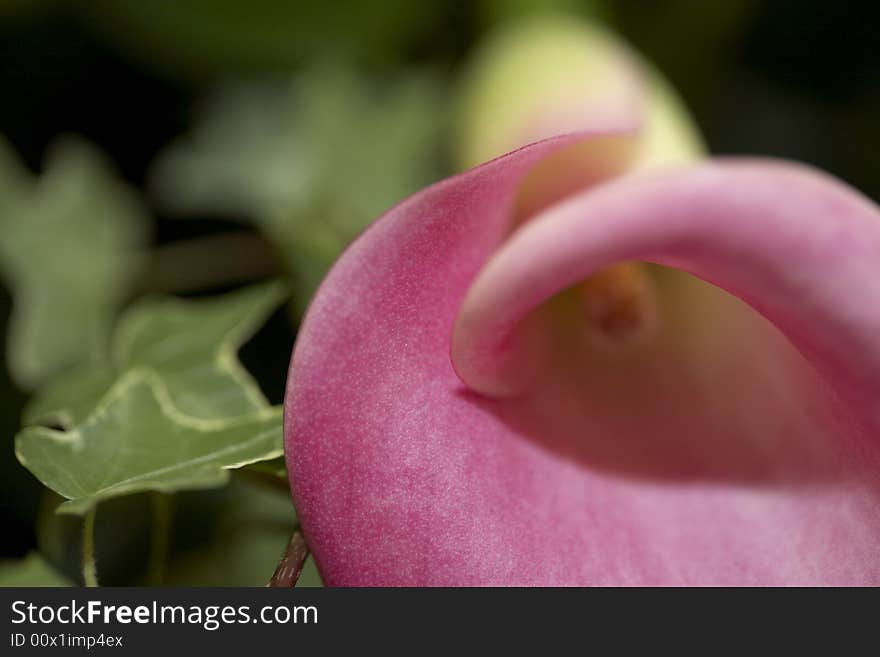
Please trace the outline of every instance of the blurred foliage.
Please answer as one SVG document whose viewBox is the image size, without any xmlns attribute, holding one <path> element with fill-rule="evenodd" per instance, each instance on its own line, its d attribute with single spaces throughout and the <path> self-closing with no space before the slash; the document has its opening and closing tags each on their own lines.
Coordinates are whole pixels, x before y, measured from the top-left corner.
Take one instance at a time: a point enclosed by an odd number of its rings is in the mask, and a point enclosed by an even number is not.
<svg viewBox="0 0 880 657">
<path fill-rule="evenodd" d="M 193 586 L 250 586 L 266 584 L 289 541 L 295 521 L 295 516 L 287 495 L 274 488 L 246 483 L 238 480 L 226 491 L 227 501 L 223 506 L 224 512 L 211 526 L 207 540 L 182 552 L 172 563 L 166 583 L 170 585 Z M 320 582 L 313 560 L 309 559 L 299 582 L 299 586 L 319 586 Z M 190 503 L 198 501 L 191 498 Z"/>
<path fill-rule="evenodd" d="M 95 538 L 98 565 L 101 583 L 108 585 L 131 583 L 146 577 L 151 557 L 150 547 L 152 530 L 151 503 L 150 494 L 143 493 L 110 499 L 102 503 L 96 517 Z M 48 563 L 65 578 L 78 585 L 82 585 L 82 551 L 83 523 L 79 516 L 57 513 L 57 508 L 66 500 L 50 490 L 46 490 L 42 498 L 36 522 L 37 536 L 37 547 Z"/>
<path fill-rule="evenodd" d="M 429 36 L 432 27 L 446 10 L 447 3 L 436 0 L 384 0 L 380 2 L 365 2 L 361 0 L 336 0 L 332 2 L 279 2 L 275 0 L 255 0 L 245 3 L 234 0 L 176 0 L 172 2 L 119 2 L 115 0 L 85 0 L 80 2 L 85 22 L 120 48 L 138 57 L 143 64 L 173 75 L 199 76 L 285 69 L 300 64 L 310 56 L 332 54 L 377 64 L 400 58 L 402 52 Z"/>
<path fill-rule="evenodd" d="M 36 181 L 25 171 L 6 144 L 0 140 L 0 272 L 13 290 L 14 308 L 8 331 L 7 360 L 17 383 L 29 389 L 85 356 L 100 357 L 114 317 L 140 267 L 145 215 L 134 192 L 116 178 L 109 166 L 94 148 L 77 139 L 65 138 L 56 142 L 49 152 L 44 174 Z"/>
<path fill-rule="evenodd" d="M 229 479 L 227 470 L 281 455 L 280 408 L 271 408 L 254 381 L 234 357 L 239 345 L 254 331 L 284 295 L 279 284 L 266 284 L 216 298 L 196 301 L 161 299 L 143 301 L 129 310 L 120 322 L 113 340 L 113 363 L 102 370 L 86 370 L 60 380 L 32 402 L 25 415 L 26 422 L 52 421 L 64 427 L 64 431 L 44 426 L 27 427 L 19 434 L 15 448 L 20 461 L 47 486 L 70 500 L 58 510 L 82 513 L 100 500 L 145 490 L 168 492 L 221 485 Z"/>
<path fill-rule="evenodd" d="M 0 586 L 11 587 L 23 586 L 34 587 L 46 587 L 69 586 L 71 583 L 55 571 L 52 567 L 48 565 L 40 554 L 32 552 L 20 560 L 0 560 Z"/>
<path fill-rule="evenodd" d="M 265 586 L 288 543 L 295 520 L 295 515 L 286 490 L 275 486 L 267 486 L 244 477 L 234 477 L 229 486 L 221 489 L 177 493 L 171 499 L 167 529 L 171 538 L 167 566 L 158 573 L 152 568 L 151 538 L 157 529 L 154 494 L 138 494 L 109 500 L 101 504 L 96 520 L 96 551 L 101 583 L 106 585 L 157 584 L 172 586 Z M 74 583 L 80 581 L 80 545 L 82 530 L 81 522 L 73 516 L 54 513 L 62 498 L 52 494 L 44 503 L 38 524 L 38 546 L 54 570 Z M 309 559 L 298 586 L 321 586 L 313 560 Z"/>
<path fill-rule="evenodd" d="M 208 105 L 192 136 L 182 139 L 159 156 L 153 176 L 155 193 L 165 206 L 182 214 L 216 213 L 254 221 L 280 249 L 293 276 L 298 306 L 302 309 L 330 265 L 346 245 L 381 212 L 442 174 L 439 155 L 443 121 L 442 87 L 434 75 L 409 73 L 389 84 L 372 84 L 344 66 L 327 64 L 308 70 L 290 83 L 281 82 L 239 87 L 222 92 Z"/>
<path fill-rule="evenodd" d="M 23 22 L 35 19 L 40 16 L 43 12 L 48 11 L 56 0 L 0 0 L 0 30 L 4 27 L 18 27 Z"/>
<path fill-rule="evenodd" d="M 586 18 L 605 21 L 609 18 L 609 3 L 604 0 L 479 0 L 476 4 L 481 25 L 490 30 L 497 25 L 506 23 L 513 20 L 540 18 L 547 15 L 556 17 L 567 16 Z"/>
</svg>

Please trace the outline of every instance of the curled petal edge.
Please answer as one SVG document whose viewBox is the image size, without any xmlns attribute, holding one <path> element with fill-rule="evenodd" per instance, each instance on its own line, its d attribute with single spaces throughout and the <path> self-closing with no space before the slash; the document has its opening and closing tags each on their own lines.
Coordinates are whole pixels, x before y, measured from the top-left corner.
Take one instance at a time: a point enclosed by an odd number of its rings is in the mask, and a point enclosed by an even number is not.
<svg viewBox="0 0 880 657">
<path fill-rule="evenodd" d="M 330 585 L 620 584 L 880 584 L 876 409 L 878 351 L 877 310 L 864 300 L 878 297 L 876 208 L 852 190 L 804 168 L 768 162 L 724 162 L 610 183 L 544 211 L 507 238 L 518 185 L 537 162 L 580 137 L 569 136 L 532 145 L 427 189 L 391 210 L 350 247 L 322 284 L 303 323 L 291 363 L 285 406 L 285 444 L 294 500 L 323 578 Z M 635 423 L 637 443 L 622 443 L 628 455 L 644 449 L 665 462 L 704 441 L 701 455 L 728 468 L 739 428 L 756 429 L 743 473 L 732 478 L 697 461 L 697 470 L 659 473 L 609 460 L 588 441 L 578 446 L 549 444 L 516 419 L 518 403 L 473 394 L 462 385 L 450 362 L 450 339 L 457 321 L 452 353 L 463 379 L 476 390 L 500 371 L 492 330 L 515 331 L 522 316 L 554 291 L 607 262 L 635 257 L 652 258 L 693 272 L 736 293 L 774 321 L 833 385 L 819 386 L 840 395 L 844 412 L 858 417 L 861 428 L 811 410 L 796 394 L 784 410 L 797 417 L 775 421 L 780 390 L 772 371 L 727 425 L 707 412 L 695 420 L 656 408 L 673 426 L 651 428 L 649 422 Z M 824 440 L 838 430 L 857 440 L 836 451 Z M 542 264 L 520 271 L 521 247 Z M 558 242 L 568 221 L 577 232 L 569 247 Z M 753 455 L 772 467 L 754 470 Z M 700 411 L 700 405 L 685 399 L 684 410 Z M 516 280 L 529 283 L 510 298 Z M 612 434 L 612 452 L 624 436 Z M 745 343 L 731 360 L 750 352 Z M 800 480 L 801 461 L 812 463 Z M 679 400 L 675 389 L 662 402 Z M 814 451 L 797 453 L 799 442 Z M 774 441 L 761 440 L 772 429 Z"/>
<path fill-rule="evenodd" d="M 457 317 L 451 352 L 455 369 L 469 388 L 490 395 L 514 392 L 527 381 L 522 373 L 538 367 L 540 345 L 517 331 L 528 312 L 555 293 L 620 260 L 643 260 L 684 270 L 738 296 L 773 322 L 843 396 L 866 427 L 880 433 L 880 304 L 871 302 L 880 298 L 880 211 L 871 201 L 843 183 L 805 166 L 766 159 L 718 160 L 676 171 L 622 178 L 570 198 L 533 219 L 506 242 L 476 278 Z"/>
</svg>

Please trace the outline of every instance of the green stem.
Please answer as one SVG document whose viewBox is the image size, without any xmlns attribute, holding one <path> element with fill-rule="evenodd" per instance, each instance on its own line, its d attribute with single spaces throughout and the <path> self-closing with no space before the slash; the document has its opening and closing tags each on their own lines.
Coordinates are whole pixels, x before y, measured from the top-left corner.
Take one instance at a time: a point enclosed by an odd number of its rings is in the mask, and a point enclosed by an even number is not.
<svg viewBox="0 0 880 657">
<path fill-rule="evenodd" d="M 82 547 L 82 571 L 84 582 L 86 587 L 99 587 L 96 567 L 94 530 L 96 513 L 96 506 L 93 506 L 85 515 L 83 524 Z"/>
<path fill-rule="evenodd" d="M 170 496 L 159 492 L 151 493 L 152 513 L 151 548 L 150 573 L 150 581 L 153 586 L 161 586 L 165 581 L 169 550 L 172 511 Z"/>
</svg>

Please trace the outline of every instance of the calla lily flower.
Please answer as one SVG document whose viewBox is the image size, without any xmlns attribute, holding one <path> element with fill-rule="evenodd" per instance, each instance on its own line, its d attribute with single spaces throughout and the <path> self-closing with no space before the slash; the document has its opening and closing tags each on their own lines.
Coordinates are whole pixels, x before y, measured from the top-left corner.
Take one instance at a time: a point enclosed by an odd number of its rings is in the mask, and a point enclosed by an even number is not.
<svg viewBox="0 0 880 657">
<path fill-rule="evenodd" d="M 880 209 L 840 180 L 801 164 L 760 158 L 704 158 L 674 103 L 641 61 L 608 35 L 568 23 L 509 38 L 492 52 L 496 62 L 475 66 L 482 118 L 471 115 L 468 160 L 516 149 L 421 191 L 389 211 L 351 245 L 324 280 L 303 322 L 292 359 L 285 405 L 285 442 L 294 501 L 322 577 L 332 585 L 880 585 Z M 515 89 L 492 101 L 495 82 Z M 578 78 L 579 71 L 601 64 L 601 71 Z"/>
</svg>

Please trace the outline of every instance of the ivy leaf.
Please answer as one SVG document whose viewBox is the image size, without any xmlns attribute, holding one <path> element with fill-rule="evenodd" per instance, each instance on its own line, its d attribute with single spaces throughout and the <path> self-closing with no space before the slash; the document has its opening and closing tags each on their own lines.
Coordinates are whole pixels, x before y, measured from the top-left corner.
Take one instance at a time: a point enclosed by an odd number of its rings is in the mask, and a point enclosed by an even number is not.
<svg viewBox="0 0 880 657">
<path fill-rule="evenodd" d="M 172 404 L 180 413 L 202 419 L 227 418 L 267 409 L 269 404 L 253 379 L 236 358 L 236 352 L 243 342 L 251 336 L 286 295 L 285 287 L 277 281 L 254 286 L 216 297 L 194 300 L 165 297 L 148 298 L 134 305 L 124 313 L 113 336 L 112 362 L 102 367 L 86 366 L 70 371 L 41 390 L 24 411 L 24 424 L 53 423 L 69 429 L 85 420 L 115 380 L 136 369 L 146 369 L 155 373 L 167 391 Z"/>
<path fill-rule="evenodd" d="M 415 74 L 384 85 L 372 85 L 346 68 L 324 66 L 298 76 L 291 84 L 238 87 L 227 91 L 212 102 L 194 133 L 173 145 L 158 159 L 152 175 L 155 193 L 167 208 L 180 213 L 221 212 L 256 223 L 280 248 L 297 282 L 297 301 L 302 309 L 335 256 L 369 223 L 390 206 L 444 173 L 439 165 L 438 146 L 442 123 L 442 90 L 436 78 Z"/>
<path fill-rule="evenodd" d="M 0 560 L 0 587 L 63 587 L 72 586 L 71 582 L 66 579 L 49 566 L 40 554 L 36 552 L 31 552 L 25 558 L 18 560 Z"/>
<path fill-rule="evenodd" d="M 124 315 L 114 336 L 113 355 L 118 370 L 146 367 L 155 371 L 167 387 L 171 398 L 179 411 L 195 417 L 208 419 L 230 417 L 268 408 L 269 404 L 256 383 L 236 357 L 238 349 L 256 330 L 287 295 L 282 283 L 274 281 L 212 298 L 190 301 L 169 297 L 149 299 L 135 306 Z"/>
<path fill-rule="evenodd" d="M 112 340 L 112 359 L 105 367 L 75 369 L 45 388 L 25 410 L 25 422 L 60 425 L 64 430 L 32 425 L 18 434 L 15 450 L 20 462 L 47 486 L 69 500 L 58 511 L 81 513 L 102 499 L 146 490 L 169 491 L 220 486 L 227 482 L 229 469 L 281 456 L 281 407 L 271 407 L 250 375 L 236 358 L 236 351 L 286 295 L 283 284 L 272 282 L 197 301 L 162 297 L 142 300 L 123 315 Z"/>
<path fill-rule="evenodd" d="M 94 148 L 75 138 L 63 138 L 50 147 L 44 174 L 37 180 L 22 167 L 8 145 L 0 139 L 0 272 L 12 290 L 13 304 L 6 355 L 15 381 L 29 390 L 63 368 L 98 354 L 106 343 L 113 318 L 139 268 L 147 218 L 134 192 L 118 180 L 108 164 Z"/>
<path fill-rule="evenodd" d="M 42 424 L 55 425 L 66 428 L 71 428 L 86 418 L 112 384 L 115 376 L 111 368 L 98 366 L 92 363 L 87 363 L 59 374 L 38 390 L 34 397 L 29 401 L 22 414 L 22 425 Z"/>
<path fill-rule="evenodd" d="M 281 407 L 268 407 L 237 417 L 202 419 L 182 414 L 173 402 L 162 379 L 152 370 L 134 369 L 114 385 L 91 415 L 73 429 L 61 431 L 39 426 L 26 428 L 16 437 L 16 453 L 19 461 L 47 486 L 69 500 L 59 507 L 59 512 L 83 513 L 103 499 L 148 490 L 166 492 L 222 486 L 228 481 L 228 469 L 279 456 L 282 452 Z"/>
</svg>

